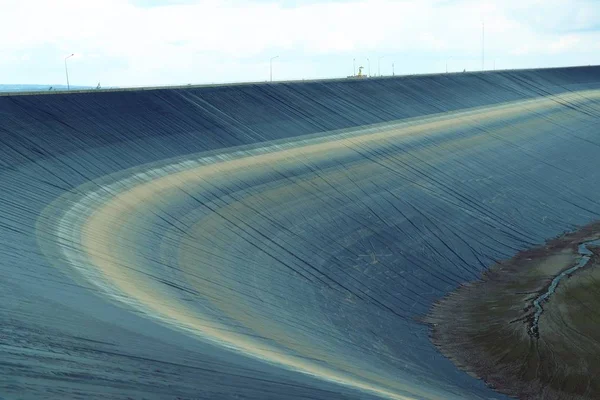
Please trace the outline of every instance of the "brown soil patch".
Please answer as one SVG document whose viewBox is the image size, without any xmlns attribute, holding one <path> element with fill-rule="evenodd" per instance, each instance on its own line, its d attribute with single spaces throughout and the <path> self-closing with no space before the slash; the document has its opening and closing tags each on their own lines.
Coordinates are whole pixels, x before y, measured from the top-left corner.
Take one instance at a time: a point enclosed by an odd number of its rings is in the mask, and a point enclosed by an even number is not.
<svg viewBox="0 0 600 400">
<path fill-rule="evenodd" d="M 544 246 L 521 252 L 511 259 L 497 264 L 488 270 L 479 281 L 463 285 L 434 305 L 425 321 L 432 326 L 432 340 L 439 350 L 462 369 L 483 380 L 497 391 L 523 399 L 600 399 L 600 339 L 600 267 L 600 248 L 589 247 L 595 253 L 586 266 L 560 282 L 555 292 L 543 306 L 544 311 L 539 319 L 539 338 L 531 334 L 530 329 L 534 312 L 533 301 L 547 289 L 554 277 L 577 263 L 580 257 L 577 248 L 579 244 L 600 238 L 600 221 L 577 231 L 549 241 Z"/>
</svg>

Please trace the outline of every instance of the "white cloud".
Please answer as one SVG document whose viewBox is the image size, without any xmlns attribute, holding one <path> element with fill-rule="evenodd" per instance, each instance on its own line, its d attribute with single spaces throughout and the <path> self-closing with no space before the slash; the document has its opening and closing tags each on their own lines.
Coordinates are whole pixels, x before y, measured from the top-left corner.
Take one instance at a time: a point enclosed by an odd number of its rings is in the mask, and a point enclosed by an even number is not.
<svg viewBox="0 0 600 400">
<path fill-rule="evenodd" d="M 559 53 L 566 50 L 572 50 L 576 48 L 578 44 L 582 43 L 582 39 L 576 35 L 567 35 L 559 37 L 559 39 L 553 42 L 549 46 L 549 50 L 554 53 Z"/>
<path fill-rule="evenodd" d="M 591 29 L 598 19 L 600 6 L 588 0 L 428 1 L 357 0 L 346 2 L 308 3 L 293 7 L 285 7 L 275 2 L 231 0 L 209 0 L 187 1 L 180 5 L 166 0 L 165 6 L 144 8 L 124 0 L 0 0 L 3 22 L 0 26 L 0 55 L 4 63 L 22 63 L 27 61 L 11 55 L 42 48 L 54 49 L 57 61 L 69 53 L 95 55 L 94 59 L 119 64 L 121 79 L 139 81 L 142 76 L 155 81 L 165 74 L 182 76 L 208 63 L 223 71 L 232 65 L 248 66 L 227 79 L 220 71 L 213 71 L 215 80 L 253 79 L 249 72 L 264 66 L 262 59 L 274 54 L 287 54 L 288 58 L 301 59 L 308 71 L 311 58 L 337 54 L 348 58 L 371 55 L 372 60 L 383 54 L 420 54 L 477 58 L 481 47 L 481 22 L 486 21 L 486 53 L 504 57 L 519 55 L 553 55 L 577 50 L 600 39 L 597 32 L 564 32 L 570 30 Z M 72 62 L 84 62 L 85 57 Z"/>
</svg>

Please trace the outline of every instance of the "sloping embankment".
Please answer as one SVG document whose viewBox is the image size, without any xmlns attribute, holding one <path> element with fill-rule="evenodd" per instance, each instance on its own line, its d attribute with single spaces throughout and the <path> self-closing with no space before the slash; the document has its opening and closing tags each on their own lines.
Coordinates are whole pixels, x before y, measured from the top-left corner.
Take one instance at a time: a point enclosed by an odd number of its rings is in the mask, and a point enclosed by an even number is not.
<svg viewBox="0 0 600 400">
<path fill-rule="evenodd" d="M 7 278 L 0 283 L 1 393 L 25 393 L 25 397 L 85 397 L 306 398 L 502 398 L 443 358 L 429 341 L 428 328 L 417 321 L 435 301 L 465 281 L 476 279 L 491 263 L 598 218 L 600 183 L 592 178 L 597 165 L 600 68 L 578 68 L 377 79 L 16 96 L 0 96 L 0 235 L 0 272 Z"/>
</svg>

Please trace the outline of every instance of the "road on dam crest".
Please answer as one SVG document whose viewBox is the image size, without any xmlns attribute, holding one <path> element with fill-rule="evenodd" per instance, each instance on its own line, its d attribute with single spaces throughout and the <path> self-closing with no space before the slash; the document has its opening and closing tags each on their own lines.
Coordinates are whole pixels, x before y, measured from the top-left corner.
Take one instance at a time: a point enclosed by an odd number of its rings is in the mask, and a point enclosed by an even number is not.
<svg viewBox="0 0 600 400">
<path fill-rule="evenodd" d="M 571 68 L 320 81 L 0 96 L 0 353 L 0 398 L 229 399 L 508 399 L 445 358 L 430 340 L 430 326 L 422 321 L 434 303 L 463 284 L 476 280 L 497 262 L 600 219 L 599 168 L 600 67 Z"/>
</svg>

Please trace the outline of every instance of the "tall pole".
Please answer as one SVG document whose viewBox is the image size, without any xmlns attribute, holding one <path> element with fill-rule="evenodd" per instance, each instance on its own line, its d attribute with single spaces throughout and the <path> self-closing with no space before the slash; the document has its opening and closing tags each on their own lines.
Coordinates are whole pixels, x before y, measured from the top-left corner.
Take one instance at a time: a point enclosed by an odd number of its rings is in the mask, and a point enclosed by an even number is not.
<svg viewBox="0 0 600 400">
<path fill-rule="evenodd" d="M 485 67 L 484 68 L 485 58 L 485 25 L 483 21 L 482 23 L 482 71 L 484 71 Z"/>
<path fill-rule="evenodd" d="M 368 64 L 368 74 L 369 78 L 371 76 L 370 65 L 370 60 L 371 59 L 367 58 Z"/>
<path fill-rule="evenodd" d="M 392 68 L 393 76 L 395 76 L 395 66 L 393 62 L 392 64 Z"/>
<path fill-rule="evenodd" d="M 272 64 L 273 60 L 279 57 L 280 56 L 275 56 L 270 58 L 270 79 L 271 83 L 273 81 L 272 74 Z"/>
<path fill-rule="evenodd" d="M 446 73 L 448 73 L 448 61 L 452 59 L 452 56 L 451 56 L 447 58 L 446 61 Z"/>
<path fill-rule="evenodd" d="M 66 77 L 68 90 L 70 90 L 70 86 L 68 73 L 67 62 L 68 59 L 74 56 L 74 54 L 72 54 L 64 58 L 65 69 Z"/>
<path fill-rule="evenodd" d="M 380 56 L 378 59 L 378 76 L 381 76 L 380 69 L 380 60 L 386 56 Z"/>
<path fill-rule="evenodd" d="M 353 76 L 356 76 L 355 59 L 355 58 L 353 58 Z"/>
</svg>

